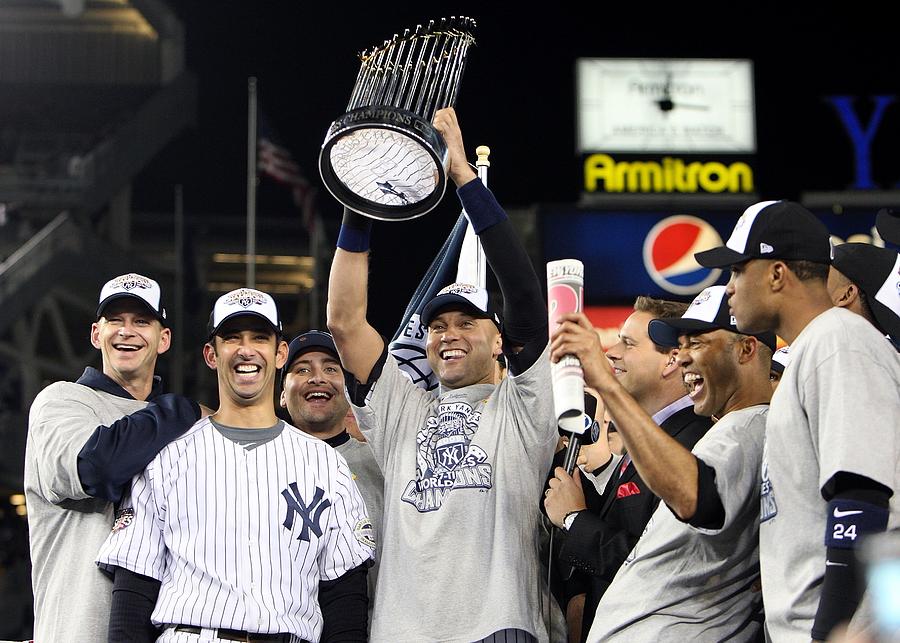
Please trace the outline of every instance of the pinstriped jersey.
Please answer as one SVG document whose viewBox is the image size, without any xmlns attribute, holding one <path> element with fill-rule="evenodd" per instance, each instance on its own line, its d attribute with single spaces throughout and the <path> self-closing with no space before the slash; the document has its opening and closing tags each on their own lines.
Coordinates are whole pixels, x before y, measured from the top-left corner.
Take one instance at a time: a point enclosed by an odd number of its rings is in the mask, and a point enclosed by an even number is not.
<svg viewBox="0 0 900 643">
<path fill-rule="evenodd" d="M 318 640 L 323 624 L 317 598 L 319 580 L 333 580 L 373 557 L 374 539 L 365 504 L 344 460 L 332 447 L 286 424 L 276 438 L 248 449 L 225 437 L 204 417 L 181 438 L 169 444 L 133 482 L 130 496 L 123 503 L 111 535 L 102 547 L 97 562 L 103 569 L 118 566 L 161 581 L 161 590 L 151 619 L 156 625 L 177 624 L 265 633 L 292 633 L 306 640 Z"/>
</svg>

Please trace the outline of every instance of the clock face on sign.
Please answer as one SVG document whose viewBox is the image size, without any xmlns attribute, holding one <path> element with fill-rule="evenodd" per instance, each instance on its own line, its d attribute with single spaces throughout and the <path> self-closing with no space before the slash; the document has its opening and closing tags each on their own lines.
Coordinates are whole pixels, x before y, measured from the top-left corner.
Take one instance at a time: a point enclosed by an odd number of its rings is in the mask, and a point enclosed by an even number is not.
<svg viewBox="0 0 900 643">
<path fill-rule="evenodd" d="M 668 152 L 691 153 L 711 152 L 749 154 L 756 151 L 752 63 L 748 60 L 716 59 L 579 59 L 577 65 L 578 142 L 579 152 Z"/>
</svg>

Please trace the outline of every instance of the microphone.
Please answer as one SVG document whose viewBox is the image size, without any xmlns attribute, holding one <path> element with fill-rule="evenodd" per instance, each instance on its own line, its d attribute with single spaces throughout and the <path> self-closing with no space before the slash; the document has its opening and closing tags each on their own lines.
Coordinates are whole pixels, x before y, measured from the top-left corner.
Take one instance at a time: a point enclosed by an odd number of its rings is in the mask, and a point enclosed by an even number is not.
<svg viewBox="0 0 900 643">
<path fill-rule="evenodd" d="M 584 430 L 580 433 L 568 431 L 559 426 L 559 433 L 569 438 L 568 445 L 563 464 L 563 467 L 568 474 L 572 475 L 574 471 L 579 453 L 582 445 L 591 444 L 595 442 L 596 438 L 592 429 L 597 406 L 597 401 L 595 397 L 585 391 L 584 398 L 585 413 L 583 416 Z"/>
</svg>

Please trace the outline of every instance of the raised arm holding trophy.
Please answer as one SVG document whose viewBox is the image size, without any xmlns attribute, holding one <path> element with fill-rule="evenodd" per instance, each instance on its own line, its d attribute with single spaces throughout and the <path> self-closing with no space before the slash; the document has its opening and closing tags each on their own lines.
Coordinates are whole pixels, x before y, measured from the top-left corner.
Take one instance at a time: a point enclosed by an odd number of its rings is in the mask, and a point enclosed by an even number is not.
<svg viewBox="0 0 900 643">
<path fill-rule="evenodd" d="M 328 323 L 345 368 L 353 411 L 385 475 L 384 537 L 370 640 L 398 642 L 443 641 L 546 641 L 538 554 L 540 515 L 532 500 L 537 497 L 558 437 L 550 399 L 547 315 L 541 287 L 529 258 L 502 208 L 468 163 L 455 111 L 429 96 L 455 97 L 455 89 L 427 83 L 428 78 L 459 78 L 470 37 L 452 29 L 428 27 L 436 33 L 426 47 L 451 52 L 444 56 L 423 55 L 424 65 L 406 66 L 407 55 L 419 60 L 419 42 L 397 37 L 362 65 L 351 107 L 364 95 L 377 100 L 402 86 L 427 88 L 421 103 L 434 110 L 433 120 L 420 113 L 411 123 L 432 122 L 440 145 L 420 147 L 432 162 L 421 165 L 424 178 L 420 184 L 389 171 L 379 176 L 370 155 L 383 155 L 392 144 L 421 143 L 420 128 L 401 131 L 387 111 L 403 116 L 407 105 L 364 108 L 391 121 L 350 130 L 334 125 L 322 151 L 322 163 L 344 176 L 332 193 L 347 207 L 329 280 Z M 425 355 L 440 387 L 431 392 L 409 380 L 382 336 L 366 321 L 370 219 L 403 219 L 422 215 L 440 200 L 442 176 L 450 176 L 503 295 L 503 309 L 482 284 L 452 283 L 425 300 L 419 311 L 426 338 Z M 377 149 L 341 157 L 341 138 L 367 139 L 366 128 L 373 130 Z M 510 372 L 497 383 L 495 364 L 502 352 Z M 348 195 L 353 185 L 386 185 Z M 438 193 L 428 196 L 410 185 L 429 186 Z M 442 25 L 472 24 L 463 18 Z"/>
</svg>

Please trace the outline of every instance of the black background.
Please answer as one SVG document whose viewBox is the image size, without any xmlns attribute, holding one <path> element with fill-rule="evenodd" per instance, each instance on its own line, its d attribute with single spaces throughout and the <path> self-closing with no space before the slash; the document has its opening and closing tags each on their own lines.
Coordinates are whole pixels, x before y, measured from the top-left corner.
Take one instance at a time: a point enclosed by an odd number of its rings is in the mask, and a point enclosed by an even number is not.
<svg viewBox="0 0 900 643">
<path fill-rule="evenodd" d="M 829 10 L 830 4 L 630 3 L 626 6 L 543 3 L 540 11 L 523 10 L 524 5 L 452 3 L 395 5 L 284 1 L 210 3 L 204 0 L 185 0 L 171 6 L 186 24 L 187 67 L 199 78 L 198 124 L 165 150 L 134 184 L 134 208 L 157 212 L 171 208 L 171 185 L 184 183 L 187 214 L 216 213 L 239 215 L 245 211 L 247 76 L 258 77 L 259 105 L 310 179 L 320 186 L 319 210 L 333 222 L 341 211 L 322 186 L 316 170 L 318 151 L 329 123 L 344 111 L 359 67 L 357 53 L 420 23 L 450 15 L 469 15 L 479 22 L 456 107 L 468 149 L 484 143 L 492 148 L 489 184 L 507 208 L 578 201 L 584 176 L 575 141 L 575 60 L 580 57 L 701 57 L 750 58 L 755 66 L 758 153 L 754 162 L 758 194 L 763 198 L 799 198 L 804 191 L 845 190 L 853 184 L 853 151 L 843 127 L 824 95 L 856 95 L 859 117 L 867 119 L 873 105 L 868 96 L 898 93 L 898 55 L 887 4 L 845 3 L 840 13 Z M 392 332 L 415 285 L 460 212 L 456 198 L 450 193 L 436 212 L 416 221 L 375 225 L 371 307 L 372 322 L 383 332 Z M 889 106 L 873 147 L 873 177 L 881 190 L 900 183 L 900 105 Z M 260 216 L 297 217 L 286 189 L 262 180 L 258 200 Z"/>
</svg>

